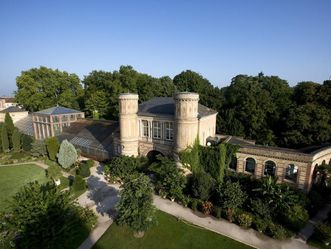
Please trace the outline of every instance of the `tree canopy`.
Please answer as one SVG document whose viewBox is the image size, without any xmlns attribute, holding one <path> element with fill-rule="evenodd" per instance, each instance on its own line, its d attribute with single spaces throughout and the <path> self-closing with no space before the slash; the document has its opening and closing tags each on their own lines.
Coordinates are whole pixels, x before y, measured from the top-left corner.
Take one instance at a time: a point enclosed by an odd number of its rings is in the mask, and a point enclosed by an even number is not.
<svg viewBox="0 0 331 249">
<path fill-rule="evenodd" d="M 301 82 L 291 88 L 287 81 L 276 76 L 267 76 L 260 72 L 257 76 L 238 75 L 233 78 L 230 85 L 222 88 L 215 87 L 199 73 L 189 70 L 181 72 L 172 79 L 167 76 L 157 78 L 137 71 L 132 66 L 121 66 L 119 70 L 109 71 L 100 71 L 94 70 L 82 79 L 83 90 L 77 75 L 51 69 L 45 67 L 35 68 L 23 72 L 17 79 L 18 89 L 16 93 L 16 100 L 31 112 L 58 104 L 74 108 L 80 107 L 91 117 L 98 119 L 118 119 L 118 95 L 127 92 L 139 93 L 139 102 L 145 101 L 157 96 L 173 96 L 176 91 L 190 91 L 199 93 L 200 103 L 217 111 L 217 133 L 235 135 L 255 140 L 258 144 L 283 146 L 295 148 L 327 142 L 331 140 L 331 81 L 327 80 L 322 84 L 309 81 Z"/>
<path fill-rule="evenodd" d="M 37 111 L 58 105 L 60 105 L 71 108 L 79 109 L 79 103 L 82 96 L 83 92 L 79 77 L 75 74 L 70 74 L 64 71 L 55 70 L 45 67 L 41 67 L 39 68 L 33 68 L 23 72 L 16 78 L 17 89 L 15 97 L 17 102 L 23 106 L 27 111 Z"/>
</svg>

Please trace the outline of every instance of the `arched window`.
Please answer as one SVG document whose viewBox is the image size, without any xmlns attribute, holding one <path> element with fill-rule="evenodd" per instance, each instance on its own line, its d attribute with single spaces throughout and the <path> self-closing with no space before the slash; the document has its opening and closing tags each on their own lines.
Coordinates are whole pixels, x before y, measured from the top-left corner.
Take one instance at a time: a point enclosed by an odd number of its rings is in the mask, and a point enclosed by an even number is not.
<svg viewBox="0 0 331 249">
<path fill-rule="evenodd" d="M 254 159 L 252 158 L 247 158 L 246 160 L 245 171 L 248 172 L 253 173 L 254 175 L 256 163 Z"/>
<path fill-rule="evenodd" d="M 268 160 L 270 161 L 266 161 L 265 163 L 264 172 L 264 176 L 275 176 L 276 170 L 276 166 L 275 162 Z"/>
<path fill-rule="evenodd" d="M 285 179 L 295 182 L 297 181 L 298 170 L 298 166 L 297 166 L 293 164 L 289 164 L 286 169 L 285 175 Z"/>
<path fill-rule="evenodd" d="M 229 166 L 230 169 L 236 171 L 237 167 L 237 158 L 234 156 L 233 155 L 230 163 Z"/>
</svg>

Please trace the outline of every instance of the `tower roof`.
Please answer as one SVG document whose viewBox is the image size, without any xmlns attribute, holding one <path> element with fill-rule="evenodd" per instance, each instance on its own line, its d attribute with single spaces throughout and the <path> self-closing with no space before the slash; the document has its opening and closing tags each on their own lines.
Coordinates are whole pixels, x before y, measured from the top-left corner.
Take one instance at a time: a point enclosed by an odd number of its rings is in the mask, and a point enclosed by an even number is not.
<svg viewBox="0 0 331 249">
<path fill-rule="evenodd" d="M 175 114 L 175 101 L 173 97 L 155 97 L 150 100 L 144 102 L 139 105 L 138 115 L 155 116 L 161 115 L 174 116 Z M 205 106 L 201 104 L 198 104 L 198 111 L 199 117 L 209 116 L 210 115 L 218 113 L 216 111 Z"/>
</svg>

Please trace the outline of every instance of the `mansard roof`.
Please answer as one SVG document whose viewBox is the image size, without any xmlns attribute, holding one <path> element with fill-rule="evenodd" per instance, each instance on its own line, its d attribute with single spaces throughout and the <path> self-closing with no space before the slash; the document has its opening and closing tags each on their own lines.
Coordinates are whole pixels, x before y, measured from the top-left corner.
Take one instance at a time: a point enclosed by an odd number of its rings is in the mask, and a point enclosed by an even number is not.
<svg viewBox="0 0 331 249">
<path fill-rule="evenodd" d="M 155 116 L 161 115 L 174 116 L 175 114 L 175 102 L 173 97 L 155 97 L 150 100 L 143 102 L 139 105 L 138 114 L 138 115 Z M 216 111 L 205 106 L 201 104 L 198 104 L 198 112 L 199 118 L 202 117 L 218 113 Z"/>
<path fill-rule="evenodd" d="M 55 106 L 57 107 L 52 107 L 47 109 L 36 112 L 37 114 L 52 115 L 70 114 L 74 114 L 81 113 L 81 111 L 73 109 L 60 106 Z"/>
</svg>

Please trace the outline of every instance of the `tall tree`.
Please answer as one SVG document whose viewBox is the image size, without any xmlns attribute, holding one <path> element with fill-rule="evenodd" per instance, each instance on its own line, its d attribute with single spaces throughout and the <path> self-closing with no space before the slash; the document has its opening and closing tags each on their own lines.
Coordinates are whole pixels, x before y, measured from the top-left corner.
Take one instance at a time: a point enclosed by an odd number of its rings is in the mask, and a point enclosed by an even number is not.
<svg viewBox="0 0 331 249">
<path fill-rule="evenodd" d="M 12 137 L 15 127 L 12 119 L 9 113 L 7 112 L 5 115 L 5 120 L 4 120 L 5 122 L 4 123 L 7 129 L 8 136 L 9 142 L 9 146 L 12 147 Z"/>
<path fill-rule="evenodd" d="M 155 208 L 152 203 L 153 201 L 152 195 L 153 191 L 152 185 L 148 177 L 142 174 L 136 174 L 127 179 L 122 186 L 121 195 L 120 193 L 121 198 L 117 206 L 118 216 L 116 222 L 120 225 L 127 225 L 137 234 L 143 235 L 144 232 L 152 225 L 156 222 L 155 212 Z"/>
<path fill-rule="evenodd" d="M 17 128 L 15 128 L 12 136 L 12 141 L 13 149 L 15 152 L 19 152 L 21 149 L 22 144 L 21 143 L 21 134 Z"/>
<path fill-rule="evenodd" d="M 1 133 L 2 149 L 5 152 L 9 152 L 9 142 L 7 128 L 5 125 L 2 128 Z"/>
<path fill-rule="evenodd" d="M 0 234 L 6 234 L 15 248 L 30 249 L 59 249 L 66 245 L 72 244 L 77 237 L 77 233 L 83 231 L 87 234 L 96 221 L 96 217 L 91 210 L 82 208 L 73 202 L 68 191 L 62 191 L 53 184 L 47 183 L 45 186 L 35 182 L 25 186 L 13 197 L 9 208 L 3 216 L 0 216 Z"/>
<path fill-rule="evenodd" d="M 17 89 L 15 97 L 18 103 L 22 105 L 29 111 L 36 111 L 54 106 L 58 104 L 66 107 L 78 109 L 80 100 L 83 94 L 83 90 L 78 76 L 74 74 L 70 74 L 64 71 L 55 70 L 44 67 L 34 68 L 27 71 L 23 71 L 16 79 Z"/>
<path fill-rule="evenodd" d="M 59 150 L 60 146 L 58 139 L 55 137 L 49 137 L 51 138 L 47 138 L 45 142 L 46 144 L 48 155 L 50 160 L 55 161 L 56 161 L 56 156 Z"/>
</svg>

